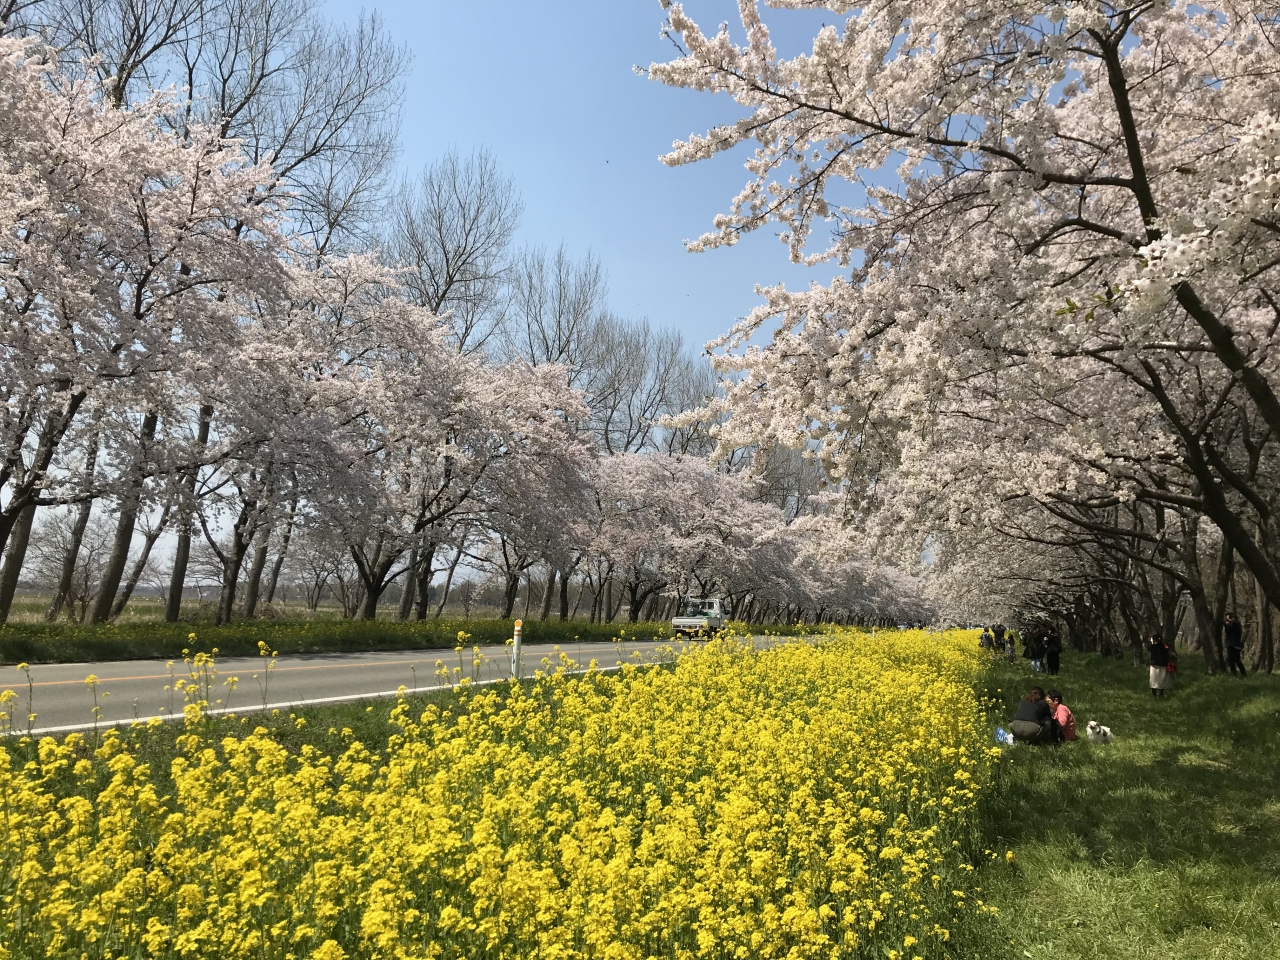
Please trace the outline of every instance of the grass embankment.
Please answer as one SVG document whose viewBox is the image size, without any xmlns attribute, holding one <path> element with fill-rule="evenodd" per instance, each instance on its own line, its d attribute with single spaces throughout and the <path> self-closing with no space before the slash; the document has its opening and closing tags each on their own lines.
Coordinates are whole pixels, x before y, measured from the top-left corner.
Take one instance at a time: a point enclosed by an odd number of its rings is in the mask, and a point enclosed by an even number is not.
<svg viewBox="0 0 1280 960">
<path fill-rule="evenodd" d="M 984 870 L 985 897 L 1000 907 L 993 938 L 982 949 L 965 956 L 1094 960 L 1272 960 L 1280 949 L 1280 677 L 1204 677 L 1189 656 L 1171 694 L 1157 702 L 1147 688 L 1145 669 L 1097 656 L 1066 656 L 1058 678 L 1028 672 L 1025 661 L 992 667 L 992 694 L 1006 699 L 1005 719 L 1021 693 L 1034 684 L 1061 688 L 1077 719 L 1082 740 L 1059 749 L 1016 747 L 1010 750 L 996 789 L 983 800 L 988 845 L 1017 852 L 1014 863 Z M 1084 726 L 1092 718 L 1111 727 L 1117 741 L 1104 747 L 1084 741 Z"/>
<path fill-rule="evenodd" d="M 0 628 L 0 665 L 24 662 L 62 663 L 136 659 L 178 659 L 185 649 L 218 649 L 221 656 L 256 655 L 261 641 L 280 654 L 455 648 L 460 631 L 468 634 L 467 646 L 502 644 L 512 636 L 512 619 L 442 619 L 417 621 L 296 620 L 292 621 L 246 620 L 218 626 L 209 623 L 138 621 L 98 625 L 66 623 L 12 623 Z M 590 623 L 586 621 L 525 620 L 523 634 L 525 643 L 609 642 L 621 636 L 634 640 L 671 638 L 670 626 L 665 622 Z M 757 632 L 787 637 L 816 631 L 814 626 L 754 626 L 735 624 L 739 633 Z"/>
</svg>

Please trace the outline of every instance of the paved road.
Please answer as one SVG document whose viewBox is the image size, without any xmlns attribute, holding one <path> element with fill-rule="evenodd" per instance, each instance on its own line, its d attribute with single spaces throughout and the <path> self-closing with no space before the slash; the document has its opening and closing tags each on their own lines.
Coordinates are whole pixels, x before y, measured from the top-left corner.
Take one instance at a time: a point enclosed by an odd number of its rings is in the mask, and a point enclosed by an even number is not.
<svg viewBox="0 0 1280 960">
<path fill-rule="evenodd" d="M 436 674 L 438 660 L 451 670 L 460 666 L 474 680 L 493 682 L 511 676 L 510 647 L 482 646 L 482 662 L 477 669 L 470 651 L 463 651 L 461 664 L 454 650 L 437 650 L 281 655 L 270 673 L 264 695 L 265 661 L 259 657 L 230 657 L 218 660 L 209 699 L 217 708 L 238 712 L 298 706 L 394 696 L 401 685 L 412 691 L 438 688 L 446 683 Z M 17 694 L 15 728 L 25 733 L 27 712 L 36 712 L 35 733 L 53 733 L 93 727 L 94 690 L 84 682 L 94 674 L 102 724 L 182 714 L 183 695 L 172 690 L 175 679 L 185 682 L 188 672 L 180 660 L 171 669 L 164 660 L 125 661 L 31 666 L 31 711 L 25 676 L 11 666 L 0 668 L 0 690 L 13 689 Z M 670 655 L 670 642 L 562 644 L 561 651 L 584 668 L 593 658 L 601 668 L 615 667 L 619 661 L 652 662 Z M 544 668 L 544 657 L 555 664 L 559 656 L 552 645 L 525 645 L 522 656 L 522 676 Z M 225 680 L 239 678 L 229 700 Z"/>
</svg>

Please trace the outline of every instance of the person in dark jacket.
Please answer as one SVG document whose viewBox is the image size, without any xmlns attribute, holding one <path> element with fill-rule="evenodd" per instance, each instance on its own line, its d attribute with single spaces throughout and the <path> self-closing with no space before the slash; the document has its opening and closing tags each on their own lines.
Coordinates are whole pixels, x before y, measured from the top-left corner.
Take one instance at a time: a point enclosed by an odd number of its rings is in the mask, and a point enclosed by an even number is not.
<svg viewBox="0 0 1280 960">
<path fill-rule="evenodd" d="M 1041 672 L 1043 665 L 1044 648 L 1043 639 L 1038 633 L 1029 635 L 1026 643 L 1023 655 L 1031 661 L 1031 669 L 1035 672 Z"/>
<path fill-rule="evenodd" d="M 1055 743 L 1062 739 L 1057 724 L 1053 717 L 1053 710 L 1046 698 L 1042 688 L 1034 686 L 1020 702 L 1014 717 L 1010 724 L 1010 730 L 1017 741 L 1035 745 L 1042 745 Z"/>
<path fill-rule="evenodd" d="M 1173 675 L 1169 668 L 1174 659 L 1171 648 L 1158 635 L 1152 635 L 1146 645 L 1146 649 L 1149 667 L 1149 683 L 1153 696 L 1157 698 L 1163 697 L 1167 691 L 1172 688 Z"/>
<path fill-rule="evenodd" d="M 1248 676 L 1242 661 L 1243 641 L 1243 625 L 1234 612 L 1228 612 L 1225 617 L 1224 630 L 1227 669 L 1233 675 Z"/>
<path fill-rule="evenodd" d="M 1060 656 L 1062 649 L 1062 642 L 1055 630 L 1050 630 L 1045 640 L 1045 662 L 1048 675 L 1058 675 L 1060 666 Z"/>
</svg>

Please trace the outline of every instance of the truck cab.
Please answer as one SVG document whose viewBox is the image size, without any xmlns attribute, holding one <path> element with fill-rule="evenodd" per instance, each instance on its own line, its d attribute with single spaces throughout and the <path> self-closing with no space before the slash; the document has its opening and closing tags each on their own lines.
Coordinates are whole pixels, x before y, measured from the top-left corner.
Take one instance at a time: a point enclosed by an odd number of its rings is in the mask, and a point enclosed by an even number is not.
<svg viewBox="0 0 1280 960">
<path fill-rule="evenodd" d="M 724 628 L 724 615 L 720 598 L 690 597 L 682 599 L 680 610 L 670 623 L 674 634 L 697 635 L 707 636 L 715 633 Z"/>
</svg>

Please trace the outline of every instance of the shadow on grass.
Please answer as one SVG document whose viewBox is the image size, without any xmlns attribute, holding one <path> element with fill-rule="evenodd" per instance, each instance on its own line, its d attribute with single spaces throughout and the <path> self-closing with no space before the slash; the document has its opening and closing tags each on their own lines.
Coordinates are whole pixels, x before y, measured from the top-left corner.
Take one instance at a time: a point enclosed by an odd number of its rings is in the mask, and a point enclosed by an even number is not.
<svg viewBox="0 0 1280 960">
<path fill-rule="evenodd" d="M 1081 733 L 1090 718 L 1109 725 L 1117 736 L 1113 745 L 1093 745 L 1084 740 L 1058 748 L 1010 748 L 984 808 L 984 844 L 994 849 L 1015 851 L 1015 865 L 990 865 L 985 873 L 987 899 L 1002 911 L 990 940 L 980 936 L 963 956 L 1227 958 L 1274 956 L 1280 940 L 1280 677 L 1205 677 L 1189 662 L 1170 695 L 1156 701 L 1146 687 L 1146 670 L 1126 663 L 1086 656 L 1066 658 L 1062 677 L 1031 675 L 1022 664 L 992 666 L 990 694 L 1005 704 L 992 721 L 1007 721 L 1021 692 L 1034 684 L 1059 686 L 1075 714 Z"/>
</svg>

